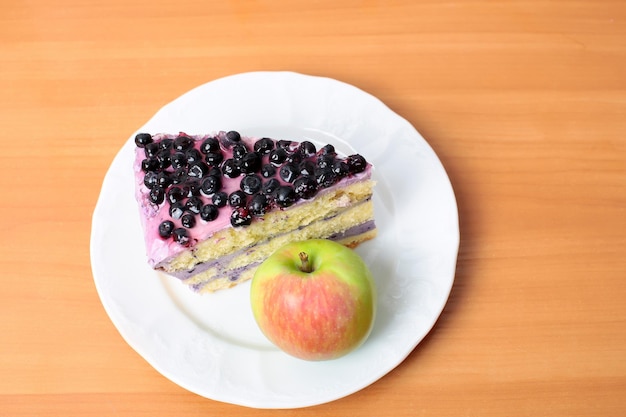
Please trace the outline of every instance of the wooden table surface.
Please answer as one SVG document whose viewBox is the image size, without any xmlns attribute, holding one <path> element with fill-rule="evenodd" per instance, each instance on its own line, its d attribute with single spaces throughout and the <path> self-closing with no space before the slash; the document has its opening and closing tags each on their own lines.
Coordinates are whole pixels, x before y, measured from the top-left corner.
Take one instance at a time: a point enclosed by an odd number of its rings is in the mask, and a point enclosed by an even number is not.
<svg viewBox="0 0 626 417">
<path fill-rule="evenodd" d="M 626 3 L 622 1 L 318 1 L 314 2 L 111 0 L 6 0 L 0 8 L 0 185 L 0 239 L 3 286 L 0 292 L 0 416 L 295 416 L 625 416 L 626 404 Z M 433 330 L 402 364 L 374 384 L 343 399 L 310 408 L 287 410 L 258 410 L 205 399 L 170 382 L 126 344 L 106 314 L 95 289 L 89 258 L 91 218 L 106 170 L 122 144 L 162 106 L 196 86 L 227 75 L 256 70 L 286 70 L 335 78 L 374 94 L 416 127 L 439 155 L 454 187 L 459 207 L 461 241 L 455 281 L 448 303 Z"/>
</svg>

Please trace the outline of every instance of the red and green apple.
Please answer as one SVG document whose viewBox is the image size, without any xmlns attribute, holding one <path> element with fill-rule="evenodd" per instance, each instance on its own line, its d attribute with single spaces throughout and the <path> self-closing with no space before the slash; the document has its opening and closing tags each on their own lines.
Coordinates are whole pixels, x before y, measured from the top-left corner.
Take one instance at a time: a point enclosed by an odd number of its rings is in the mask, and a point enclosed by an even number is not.
<svg viewBox="0 0 626 417">
<path fill-rule="evenodd" d="M 260 329 L 270 341 L 286 353 L 298 358 L 308 360 L 328 360 L 343 356 L 359 347 L 368 337 L 372 329 L 376 312 L 376 287 L 370 271 L 361 257 L 353 250 L 333 241 L 322 239 L 312 239 L 288 244 L 277 250 L 259 266 L 252 280 L 250 293 L 253 315 Z"/>
</svg>

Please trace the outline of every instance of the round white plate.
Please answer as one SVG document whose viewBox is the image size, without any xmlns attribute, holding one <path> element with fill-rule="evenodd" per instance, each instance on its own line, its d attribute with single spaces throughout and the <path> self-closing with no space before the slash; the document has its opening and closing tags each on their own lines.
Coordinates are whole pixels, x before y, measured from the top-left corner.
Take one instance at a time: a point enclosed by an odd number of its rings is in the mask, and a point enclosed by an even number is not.
<svg viewBox="0 0 626 417">
<path fill-rule="evenodd" d="M 115 158 L 105 178 L 93 217 L 91 241 L 91 261 L 96 287 L 107 313 L 125 340 L 159 372 L 182 387 L 209 399 L 256 408 L 297 408 L 329 402 L 351 394 L 375 382 L 403 361 L 434 325 L 446 302 L 453 282 L 459 243 L 458 214 L 453 190 L 445 171 L 435 153 L 413 127 L 374 97 L 352 86 L 331 79 L 286 72 L 253 72 L 222 78 L 196 88 L 162 108 L 150 121 L 131 136 Z M 307 362 L 290 357 L 273 347 L 256 327 L 249 304 L 249 282 L 215 294 L 197 295 L 175 279 L 155 272 L 147 265 L 141 228 L 133 192 L 133 138 L 137 132 L 208 133 L 219 130 L 237 130 L 246 135 L 333 143 L 340 151 L 361 153 L 374 164 L 376 181 L 374 204 L 379 236 L 357 248 L 372 270 L 379 292 L 378 313 L 372 335 L 359 349 L 339 359 L 325 362 Z"/>
</svg>

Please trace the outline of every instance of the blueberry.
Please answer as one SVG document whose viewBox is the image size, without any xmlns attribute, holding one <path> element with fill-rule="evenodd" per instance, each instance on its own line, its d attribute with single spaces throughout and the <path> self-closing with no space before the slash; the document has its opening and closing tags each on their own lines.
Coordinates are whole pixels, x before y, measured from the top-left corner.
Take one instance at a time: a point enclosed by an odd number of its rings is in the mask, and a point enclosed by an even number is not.
<svg viewBox="0 0 626 417">
<path fill-rule="evenodd" d="M 276 172 L 276 168 L 271 164 L 264 164 L 261 169 L 261 175 L 265 178 L 269 178 L 274 176 Z"/>
<path fill-rule="evenodd" d="M 166 193 L 166 197 L 169 202 L 172 203 L 183 200 L 185 197 L 185 195 L 181 187 L 176 186 L 173 186 L 168 189 Z"/>
<path fill-rule="evenodd" d="M 285 160 L 286 163 L 292 163 L 297 165 L 298 164 L 303 160 L 303 156 L 298 152 L 294 152 L 292 153 L 288 153 L 287 157 Z"/>
<path fill-rule="evenodd" d="M 181 216 L 181 223 L 183 227 L 188 228 L 193 228 L 196 224 L 196 219 L 194 215 L 190 213 L 187 213 Z"/>
<path fill-rule="evenodd" d="M 336 183 L 337 178 L 333 171 L 331 167 L 327 167 L 325 168 L 316 170 L 315 178 L 319 186 L 325 188 L 329 187 Z"/>
<path fill-rule="evenodd" d="M 289 163 L 284 165 L 280 168 L 279 173 L 280 177 L 285 181 L 289 183 L 292 183 L 299 175 L 299 170 L 297 166 L 293 163 Z"/>
<path fill-rule="evenodd" d="M 186 166 L 188 161 L 186 155 L 182 152 L 175 152 L 171 157 L 171 165 L 175 170 Z"/>
<path fill-rule="evenodd" d="M 354 174 L 362 172 L 366 169 L 367 163 L 364 157 L 359 154 L 355 154 L 347 157 L 345 161 L 349 167 L 350 173 Z"/>
<path fill-rule="evenodd" d="M 257 172 L 261 169 L 262 162 L 261 158 L 259 154 L 255 152 L 248 152 L 243 156 L 239 162 L 239 165 L 242 173 L 250 173 Z"/>
<path fill-rule="evenodd" d="M 293 142 L 289 140 L 278 140 L 275 147 L 283 149 L 288 148 Z"/>
<path fill-rule="evenodd" d="M 258 175 L 254 174 L 248 174 L 242 178 L 240 184 L 240 188 L 245 194 L 251 195 L 256 193 L 261 190 L 262 184 L 262 180 Z"/>
<path fill-rule="evenodd" d="M 159 163 L 156 158 L 147 158 L 143 160 L 142 159 L 141 167 L 144 172 L 152 171 L 156 171 L 159 167 Z"/>
<path fill-rule="evenodd" d="M 322 169 L 324 168 L 331 167 L 334 163 L 335 159 L 334 155 L 330 154 L 326 154 L 318 157 L 317 162 L 317 167 Z"/>
<path fill-rule="evenodd" d="M 152 142 L 153 143 L 149 143 L 144 146 L 144 152 L 146 157 L 150 158 L 155 157 L 158 152 L 160 148 L 158 143 Z"/>
<path fill-rule="evenodd" d="M 200 216 L 202 220 L 207 221 L 211 221 L 215 220 L 218 216 L 219 215 L 219 211 L 217 206 L 212 204 L 208 204 L 203 206 L 200 212 Z"/>
<path fill-rule="evenodd" d="M 234 178 L 240 175 L 241 171 L 237 163 L 232 159 L 227 159 L 222 165 L 222 171 L 223 175 L 229 178 Z"/>
<path fill-rule="evenodd" d="M 219 152 L 220 149 L 219 142 L 217 139 L 213 137 L 209 137 L 202 142 L 200 146 L 200 150 L 203 154 L 214 153 Z"/>
<path fill-rule="evenodd" d="M 274 142 L 272 139 L 268 138 L 262 138 L 258 140 L 257 140 L 254 145 L 254 151 L 257 152 L 262 155 L 268 154 L 274 147 Z"/>
<path fill-rule="evenodd" d="M 210 152 L 206 154 L 205 159 L 206 163 L 211 166 L 218 166 L 223 160 L 223 154 L 219 151 L 215 152 Z"/>
<path fill-rule="evenodd" d="M 263 184 L 261 192 L 269 196 L 274 194 L 279 187 L 281 186 L 280 182 L 277 179 L 273 178 Z"/>
<path fill-rule="evenodd" d="M 267 197 L 262 194 L 255 194 L 251 199 L 248 205 L 248 210 L 253 216 L 260 217 L 264 215 L 267 211 L 269 207 L 269 203 Z"/>
<path fill-rule="evenodd" d="M 173 231 L 175 227 L 174 223 L 170 220 L 165 220 L 159 224 L 158 231 L 160 237 L 165 238 L 169 238 L 172 234 Z"/>
<path fill-rule="evenodd" d="M 184 205 L 180 202 L 170 203 L 169 213 L 170 215 L 173 219 L 180 219 L 184 212 Z"/>
<path fill-rule="evenodd" d="M 150 171 L 145 174 L 144 179 L 144 185 L 148 188 L 150 189 L 157 185 L 157 178 L 158 174 L 154 172 Z"/>
<path fill-rule="evenodd" d="M 166 172 L 161 172 L 157 174 L 156 179 L 156 185 L 157 185 L 165 189 L 166 188 L 170 185 L 171 185 L 173 181 L 170 175 Z"/>
<path fill-rule="evenodd" d="M 244 192 L 240 190 L 236 190 L 231 193 L 228 198 L 228 204 L 232 207 L 244 207 L 246 204 L 247 197 L 245 193 Z"/>
<path fill-rule="evenodd" d="M 237 207 L 231 214 L 230 222 L 232 226 L 237 227 L 245 226 L 251 224 L 252 219 L 251 215 L 247 209 L 243 207 Z"/>
<path fill-rule="evenodd" d="M 182 135 L 174 139 L 172 146 L 175 151 L 185 151 L 193 147 L 194 143 L 193 139 L 187 136 Z"/>
<path fill-rule="evenodd" d="M 285 162 L 286 159 L 288 155 L 287 151 L 283 148 L 277 148 L 273 150 L 272 150 L 269 155 L 269 161 L 274 165 L 280 165 Z"/>
<path fill-rule="evenodd" d="M 199 195 L 201 190 L 201 185 L 199 181 L 189 179 L 191 180 L 186 181 L 182 188 L 185 195 L 188 198 Z"/>
<path fill-rule="evenodd" d="M 234 145 L 232 149 L 233 153 L 233 159 L 237 160 L 241 160 L 248 151 L 248 150 L 245 145 L 246 144 L 240 143 Z"/>
<path fill-rule="evenodd" d="M 311 176 L 304 176 L 297 179 L 294 183 L 294 190 L 297 196 L 303 199 L 310 199 L 316 194 L 318 187 L 317 181 Z"/>
<path fill-rule="evenodd" d="M 237 142 L 241 141 L 241 136 L 239 132 L 235 131 L 230 131 L 226 133 L 226 138 L 231 142 Z"/>
<path fill-rule="evenodd" d="M 174 241 L 184 246 L 188 245 L 190 241 L 189 236 L 187 229 L 180 227 L 182 228 L 177 228 L 172 231 L 172 234 Z"/>
<path fill-rule="evenodd" d="M 346 176 L 350 173 L 350 169 L 348 164 L 346 162 L 339 160 L 338 160 L 333 163 L 332 169 L 333 173 L 339 178 L 345 177 Z"/>
<path fill-rule="evenodd" d="M 190 164 L 189 163 L 188 171 L 188 175 L 189 177 L 201 179 L 207 175 L 209 167 L 203 162 L 201 161 L 197 161 Z"/>
<path fill-rule="evenodd" d="M 159 149 L 168 151 L 172 149 L 173 144 L 174 140 L 173 139 L 165 138 L 167 139 L 162 139 L 159 143 Z"/>
<path fill-rule="evenodd" d="M 180 168 L 176 170 L 171 174 L 172 183 L 175 184 L 181 184 L 187 181 L 188 177 L 188 174 L 186 169 L 184 168 Z"/>
<path fill-rule="evenodd" d="M 196 149 L 195 148 L 191 148 L 191 149 L 186 150 L 184 154 L 186 157 L 188 165 L 189 164 L 190 164 L 197 161 L 202 161 L 202 154 Z"/>
<path fill-rule="evenodd" d="M 136 135 L 134 140 L 137 147 L 143 148 L 146 145 L 153 142 L 152 136 L 148 133 L 140 133 Z"/>
<path fill-rule="evenodd" d="M 284 185 L 278 188 L 275 193 L 275 198 L 276 204 L 283 208 L 288 207 L 294 204 L 297 198 L 297 196 L 292 186 Z"/>
<path fill-rule="evenodd" d="M 195 214 L 199 214 L 203 205 L 204 205 L 202 200 L 200 197 L 196 196 L 192 196 L 186 201 L 185 205 L 185 209 L 191 213 Z"/>
<path fill-rule="evenodd" d="M 313 161 L 307 159 L 307 160 L 302 161 L 299 166 L 299 171 L 301 175 L 307 175 L 311 176 L 315 174 L 315 171 L 316 167 Z"/>
<path fill-rule="evenodd" d="M 319 155 L 330 155 L 334 157 L 336 154 L 335 148 L 334 146 L 330 144 L 326 144 L 326 145 L 322 147 L 319 151 Z"/>
<path fill-rule="evenodd" d="M 215 206 L 220 207 L 225 207 L 228 202 L 228 196 L 226 192 L 220 191 L 221 192 L 216 192 L 212 197 L 212 202 Z"/>
<path fill-rule="evenodd" d="M 160 150 L 156 155 L 155 157 L 158 163 L 158 168 L 163 170 L 167 168 L 171 165 L 171 161 L 170 152 L 169 150 Z"/>
<path fill-rule="evenodd" d="M 214 166 L 209 166 L 209 169 L 207 173 L 207 176 L 214 176 L 221 177 L 222 173 L 220 169 L 218 167 Z"/>
<path fill-rule="evenodd" d="M 299 145 L 297 149 L 298 153 L 305 158 L 312 156 L 316 154 L 317 150 L 315 146 L 312 142 L 308 141 L 304 141 L 299 144 Z"/>
<path fill-rule="evenodd" d="M 152 188 L 149 193 L 149 200 L 154 204 L 158 204 L 156 205 L 163 203 L 165 198 L 165 193 L 163 188 L 157 186 Z"/>
<path fill-rule="evenodd" d="M 222 185 L 220 176 L 210 175 L 203 179 L 201 186 L 201 192 L 205 195 L 210 195 L 215 193 L 220 190 Z"/>
</svg>

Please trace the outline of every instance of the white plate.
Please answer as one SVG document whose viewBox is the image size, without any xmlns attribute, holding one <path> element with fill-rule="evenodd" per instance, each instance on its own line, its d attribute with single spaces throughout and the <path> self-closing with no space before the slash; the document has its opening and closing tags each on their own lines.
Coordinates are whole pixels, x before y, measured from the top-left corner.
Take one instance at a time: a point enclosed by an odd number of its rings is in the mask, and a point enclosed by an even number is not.
<svg viewBox="0 0 626 417">
<path fill-rule="evenodd" d="M 106 311 L 125 340 L 158 371 L 177 384 L 204 397 L 224 402 L 258 408 L 297 408 L 329 402 L 351 394 L 375 382 L 403 361 L 434 325 L 446 302 L 453 282 L 459 242 L 458 213 L 452 188 L 444 169 L 434 152 L 413 127 L 374 97 L 354 87 L 335 80 L 286 72 L 253 72 L 218 79 L 194 89 L 164 107 L 138 131 L 204 133 L 220 130 L 239 130 L 242 134 L 301 140 L 306 139 L 333 144 L 344 152 L 358 151 L 375 165 L 374 177 L 377 181 L 374 202 L 379 236 L 356 249 L 369 265 L 376 279 L 379 295 L 378 314 L 372 334 L 363 346 L 343 358 L 324 362 L 308 362 L 289 357 L 272 346 L 256 327 L 248 302 L 249 282 L 229 290 L 207 295 L 196 295 L 175 279 L 155 272 L 147 265 L 132 182 L 133 133 L 114 160 L 106 175 L 93 217 L 91 241 L 91 261 L 96 287 Z"/>
</svg>

